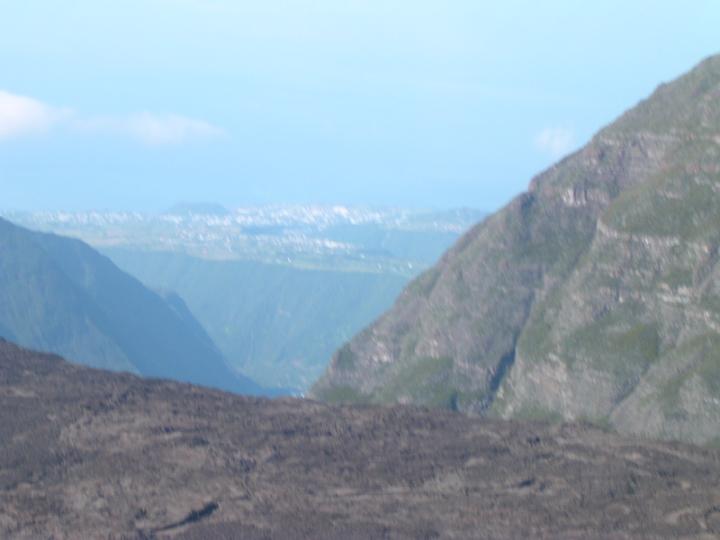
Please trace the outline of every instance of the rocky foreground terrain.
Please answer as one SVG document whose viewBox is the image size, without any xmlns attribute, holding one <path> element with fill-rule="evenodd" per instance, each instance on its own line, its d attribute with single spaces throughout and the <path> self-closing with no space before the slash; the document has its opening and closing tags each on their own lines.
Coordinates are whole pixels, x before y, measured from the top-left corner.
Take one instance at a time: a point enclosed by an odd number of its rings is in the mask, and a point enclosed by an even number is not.
<svg viewBox="0 0 720 540">
<path fill-rule="evenodd" d="M 720 451 L 666 442 L 661 443 L 625 438 L 585 426 L 474 419 L 456 413 L 398 406 L 383 408 L 332 406 L 304 400 L 247 398 L 171 382 L 142 380 L 132 375 L 96 371 L 0 342 L 0 537 L 5 538 L 471 538 L 635 538 L 678 537 L 716 538 L 720 533 Z"/>
</svg>

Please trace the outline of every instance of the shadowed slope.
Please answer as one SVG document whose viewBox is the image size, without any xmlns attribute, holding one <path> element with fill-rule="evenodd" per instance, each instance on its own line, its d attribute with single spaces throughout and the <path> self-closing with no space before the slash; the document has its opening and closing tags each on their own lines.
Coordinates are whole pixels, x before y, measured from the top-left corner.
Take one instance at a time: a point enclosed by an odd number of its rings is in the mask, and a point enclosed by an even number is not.
<svg viewBox="0 0 720 540">
<path fill-rule="evenodd" d="M 74 361 L 102 368 L 139 373 L 144 376 L 173 378 L 239 392 L 259 393 L 264 391 L 248 379 L 238 376 L 227 367 L 222 356 L 179 298 L 169 301 L 144 287 L 140 282 L 121 271 L 107 259 L 82 242 L 49 234 L 32 232 L 0 219 L 0 334 L 23 345 L 62 354 Z"/>
</svg>

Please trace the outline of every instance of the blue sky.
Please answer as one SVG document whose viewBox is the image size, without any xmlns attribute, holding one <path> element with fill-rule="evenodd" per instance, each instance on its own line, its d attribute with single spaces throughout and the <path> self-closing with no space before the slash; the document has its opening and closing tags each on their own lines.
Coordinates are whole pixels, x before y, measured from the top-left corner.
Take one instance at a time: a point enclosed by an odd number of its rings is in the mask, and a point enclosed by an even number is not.
<svg viewBox="0 0 720 540">
<path fill-rule="evenodd" d="M 0 208 L 122 209 L 159 210 L 179 201 L 216 201 L 228 206 L 289 202 L 373 204 L 425 207 L 469 206 L 492 210 L 526 188 L 531 177 L 567 152 L 582 145 L 598 129 L 651 92 L 661 82 L 671 80 L 708 55 L 720 52 L 720 3 L 715 0 L 582 2 L 370 0 L 130 0 L 0 1 Z"/>
</svg>

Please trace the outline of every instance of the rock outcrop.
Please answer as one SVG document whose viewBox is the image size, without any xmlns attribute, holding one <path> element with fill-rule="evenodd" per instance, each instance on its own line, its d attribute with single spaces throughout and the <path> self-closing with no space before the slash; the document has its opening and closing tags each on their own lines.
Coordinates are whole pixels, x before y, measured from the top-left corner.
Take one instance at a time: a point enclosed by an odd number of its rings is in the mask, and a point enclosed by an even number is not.
<svg viewBox="0 0 720 540">
<path fill-rule="evenodd" d="M 314 396 L 331 401 L 410 402 L 512 418 L 590 419 L 625 432 L 708 443 L 715 441 L 720 429 L 720 268 L 717 261 L 720 238 L 720 56 L 714 56 L 674 82 L 660 86 L 654 94 L 597 134 L 585 147 L 535 178 L 527 191 L 470 231 L 429 271 L 411 284 L 402 294 L 393 309 L 336 353 L 325 376 L 314 387 Z"/>
</svg>

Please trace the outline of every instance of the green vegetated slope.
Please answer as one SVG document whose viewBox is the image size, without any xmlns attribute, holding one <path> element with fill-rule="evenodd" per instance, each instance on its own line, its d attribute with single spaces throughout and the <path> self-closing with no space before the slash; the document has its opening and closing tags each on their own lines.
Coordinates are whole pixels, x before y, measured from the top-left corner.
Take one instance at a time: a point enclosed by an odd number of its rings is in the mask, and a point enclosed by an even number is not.
<svg viewBox="0 0 720 540">
<path fill-rule="evenodd" d="M 391 305 L 408 280 L 403 276 L 381 273 L 311 270 L 247 261 L 211 261 L 174 253 L 146 252 L 115 248 L 103 250 L 119 266 L 150 286 L 173 290 L 179 294 L 233 366 L 263 384 L 304 390 L 320 376 L 334 350 L 360 330 Z"/>
<path fill-rule="evenodd" d="M 27 347 L 61 354 L 76 362 L 105 369 L 133 372 L 144 376 L 169 378 L 243 393 L 264 394 L 263 389 L 247 378 L 235 374 L 226 364 L 222 355 L 179 297 L 173 296 L 163 297 L 145 288 L 140 282 L 118 269 L 111 261 L 80 241 L 26 230 L 0 219 L 0 335 Z"/>
<path fill-rule="evenodd" d="M 675 82 L 660 86 L 654 94 L 597 134 L 585 147 L 532 180 L 529 190 L 470 231 L 431 269 L 407 287 L 392 310 L 342 348 L 312 393 L 330 400 L 419 403 L 517 418 L 587 419 L 633 433 L 703 442 L 717 440 L 720 428 L 720 269 L 717 258 L 720 241 L 720 56 L 712 57 Z"/>
</svg>

